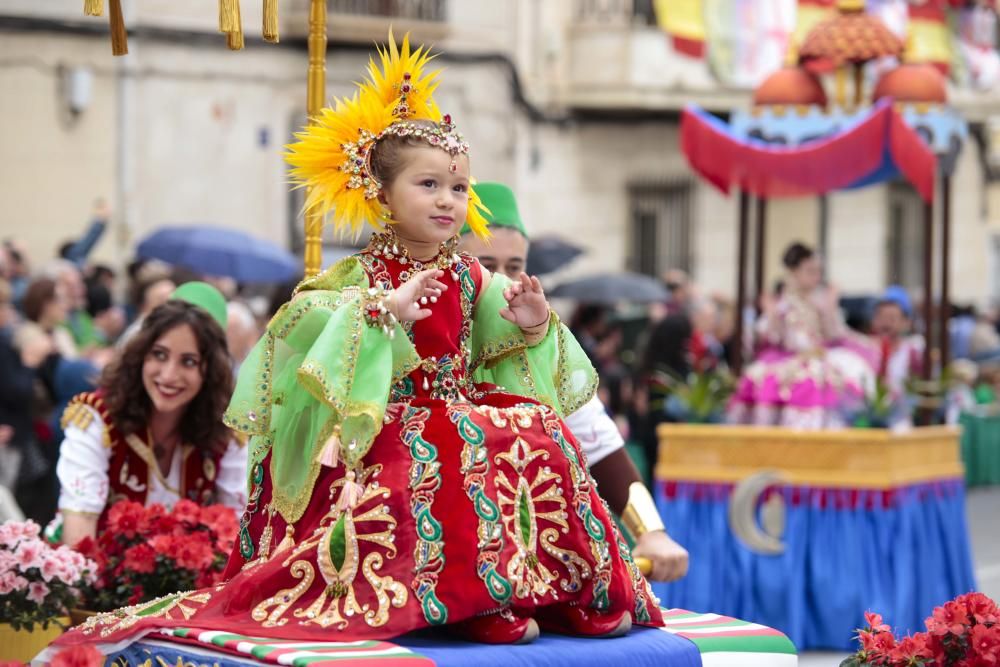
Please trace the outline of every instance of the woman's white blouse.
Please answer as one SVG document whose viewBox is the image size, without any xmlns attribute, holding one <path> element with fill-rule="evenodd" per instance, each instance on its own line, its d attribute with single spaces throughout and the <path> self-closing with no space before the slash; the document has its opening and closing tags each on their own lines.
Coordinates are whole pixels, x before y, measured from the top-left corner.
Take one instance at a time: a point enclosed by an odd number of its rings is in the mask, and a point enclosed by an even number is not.
<svg viewBox="0 0 1000 667">
<path fill-rule="evenodd" d="M 57 474 L 61 487 L 59 502 L 59 510 L 99 515 L 105 508 L 109 494 L 109 468 L 112 449 L 104 445 L 105 425 L 97 411 L 89 406 L 82 406 L 92 412 L 93 418 L 84 430 L 74 424 L 67 424 L 57 467 Z M 220 467 L 216 481 L 217 502 L 231 507 L 238 513 L 243 511 L 247 498 L 247 447 L 232 439 L 220 461 Z M 148 480 L 127 479 L 125 484 L 147 484 L 146 506 L 157 503 L 170 509 L 180 498 L 181 467 L 183 448 L 176 448 L 169 471 L 165 478 L 157 466 L 149 465 Z"/>
</svg>

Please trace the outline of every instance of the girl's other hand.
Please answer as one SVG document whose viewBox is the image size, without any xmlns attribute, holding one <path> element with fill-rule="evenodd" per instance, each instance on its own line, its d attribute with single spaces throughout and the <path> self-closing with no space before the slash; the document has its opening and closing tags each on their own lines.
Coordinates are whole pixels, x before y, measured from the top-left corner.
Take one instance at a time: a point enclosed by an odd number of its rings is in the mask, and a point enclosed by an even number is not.
<svg viewBox="0 0 1000 667">
<path fill-rule="evenodd" d="M 499 314 L 506 320 L 518 326 L 523 330 L 533 330 L 549 323 L 549 306 L 538 277 L 530 277 L 522 271 L 518 281 L 515 281 L 504 290 L 504 297 L 507 302 L 507 307 L 500 310 Z"/>
</svg>

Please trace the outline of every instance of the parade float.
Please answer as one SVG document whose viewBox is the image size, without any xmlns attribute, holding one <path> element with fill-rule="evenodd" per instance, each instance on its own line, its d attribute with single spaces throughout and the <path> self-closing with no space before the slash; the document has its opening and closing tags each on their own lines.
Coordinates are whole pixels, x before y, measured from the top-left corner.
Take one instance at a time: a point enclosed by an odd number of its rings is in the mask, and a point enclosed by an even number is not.
<svg viewBox="0 0 1000 667">
<path fill-rule="evenodd" d="M 674 667 L 725 667 L 729 665 L 772 667 L 791 667 L 798 663 L 795 648 L 781 632 L 762 625 L 712 613 L 698 613 L 677 608 L 664 610 L 666 622 L 664 628 L 640 628 L 614 641 L 594 641 L 548 634 L 527 647 L 494 646 L 464 642 L 440 632 L 399 637 L 388 641 L 338 642 L 333 634 L 330 642 L 310 643 L 268 640 L 255 635 L 250 627 L 246 635 L 211 631 L 204 628 L 176 628 L 160 631 L 128 646 L 117 647 L 109 656 L 107 664 L 180 664 L 228 666 L 261 664 L 330 665 L 484 665 L 535 664 L 581 666 L 614 664 L 626 659 L 633 665 L 670 665 Z M 325 0 L 311 0 L 309 18 L 309 65 L 307 105 L 309 118 L 317 117 L 325 102 L 325 52 L 328 23 Z M 245 47 L 238 0 L 219 0 L 220 30 L 233 50 Z M 198 595 L 182 592 L 128 608 L 132 617 L 162 613 L 166 606 L 185 616 Z M 324 220 L 317 214 L 306 218 L 306 276 L 316 275 L 321 269 L 320 236 Z M 108 0 L 113 55 L 126 55 L 128 34 L 120 0 Z M 99 664 L 104 661 L 88 646 L 65 649 L 65 653 L 45 656 L 65 664 Z M 264 40 L 278 42 L 278 10 L 276 0 L 264 0 Z M 102 0 L 87 0 L 86 14 L 102 15 Z"/>
<path fill-rule="evenodd" d="M 848 648 L 866 609 L 878 609 L 901 630 L 920 629 L 926 609 L 975 587 L 966 523 L 964 487 L 958 428 L 922 425 L 907 430 L 859 429 L 803 431 L 774 427 L 666 424 L 659 427 L 660 450 L 656 473 L 656 500 L 671 535 L 690 550 L 691 569 L 685 581 L 653 587 L 667 606 L 708 607 L 783 630 L 799 648 Z M 763 264 L 767 202 L 773 198 L 814 196 L 896 180 L 906 180 L 922 198 L 924 228 L 924 322 L 938 344 L 942 368 L 948 359 L 947 337 L 951 175 L 967 129 L 961 117 L 948 107 L 944 77 L 931 65 L 903 64 L 865 81 L 873 62 L 901 56 L 903 44 L 858 2 L 841 0 L 838 14 L 813 28 L 799 50 L 798 65 L 778 70 L 756 90 L 752 111 L 734 111 L 727 122 L 693 106 L 684 111 L 681 130 L 683 150 L 693 171 L 716 188 L 739 197 L 737 312 L 743 312 L 751 295 L 748 283 L 751 208 L 756 209 L 754 293 L 765 292 Z M 928 344 L 923 365 L 925 386 L 933 386 L 934 357 Z M 940 248 L 939 308 L 935 306 L 934 252 Z M 822 76 L 832 76 L 833 104 L 829 102 Z M 739 373 L 743 351 L 736 346 L 732 366 Z M 743 340 L 741 317 L 735 340 Z M 935 204 L 941 212 L 940 224 L 934 219 Z"/>
</svg>

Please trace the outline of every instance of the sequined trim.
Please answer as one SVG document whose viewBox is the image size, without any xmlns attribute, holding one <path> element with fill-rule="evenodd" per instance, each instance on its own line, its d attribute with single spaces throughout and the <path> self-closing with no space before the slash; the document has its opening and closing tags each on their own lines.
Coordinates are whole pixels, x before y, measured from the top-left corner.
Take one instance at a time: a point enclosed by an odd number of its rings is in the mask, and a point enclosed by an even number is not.
<svg viewBox="0 0 1000 667">
<path fill-rule="evenodd" d="M 414 551 L 414 575 L 411 586 L 420 603 L 425 618 L 430 625 L 442 625 L 448 622 L 448 609 L 435 594 L 440 574 L 445 566 L 443 526 L 433 513 L 435 495 L 442 483 L 436 446 L 423 439 L 423 432 L 431 413 L 430 409 L 406 407 L 401 419 L 401 438 L 409 450 L 411 461 L 409 470 L 410 508 L 417 534 L 417 541 Z"/>
</svg>

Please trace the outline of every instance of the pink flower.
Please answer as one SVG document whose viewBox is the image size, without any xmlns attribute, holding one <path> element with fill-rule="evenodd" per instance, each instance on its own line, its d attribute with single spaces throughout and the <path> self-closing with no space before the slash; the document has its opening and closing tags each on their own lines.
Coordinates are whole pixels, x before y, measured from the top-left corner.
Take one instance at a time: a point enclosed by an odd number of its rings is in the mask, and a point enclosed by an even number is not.
<svg viewBox="0 0 1000 667">
<path fill-rule="evenodd" d="M 15 580 L 18 576 L 12 572 L 8 571 L 0 574 L 0 595 L 7 595 L 15 590 Z"/>
<path fill-rule="evenodd" d="M 43 561 L 43 554 L 46 547 L 44 543 L 37 539 L 27 539 L 20 542 L 15 553 L 16 562 L 22 571 L 36 567 L 40 568 Z"/>
<path fill-rule="evenodd" d="M 39 525 L 32 520 L 28 520 L 20 524 L 21 537 L 27 539 L 33 539 L 39 537 L 41 530 Z"/>
<path fill-rule="evenodd" d="M 23 591 L 27 589 L 29 585 L 29 581 L 25 578 L 16 574 L 12 579 L 12 590 L 18 592 Z"/>
<path fill-rule="evenodd" d="M 31 582 L 28 588 L 27 598 L 33 602 L 40 605 L 44 603 L 46 597 L 50 591 L 49 587 L 44 582 Z"/>
<path fill-rule="evenodd" d="M 4 547 L 9 549 L 13 549 L 18 539 L 19 532 L 16 533 L 14 529 L 14 522 L 8 521 L 1 525 L 0 526 L 0 547 Z"/>
<path fill-rule="evenodd" d="M 17 562 L 12 551 L 0 550 L 0 573 L 11 571 L 16 567 Z"/>
<path fill-rule="evenodd" d="M 50 582 L 54 578 L 64 580 L 64 576 L 70 574 L 65 566 L 65 563 L 54 554 L 50 553 L 44 557 L 42 565 L 40 569 L 41 575 L 45 582 Z"/>
</svg>

